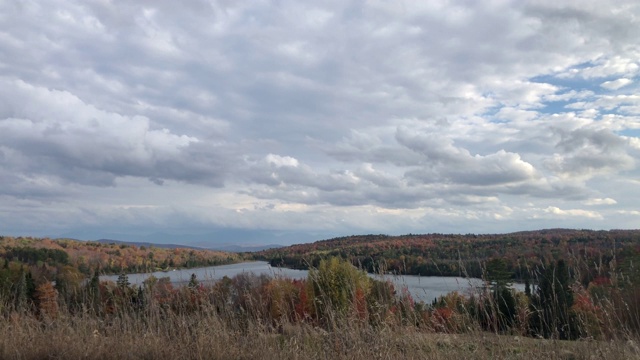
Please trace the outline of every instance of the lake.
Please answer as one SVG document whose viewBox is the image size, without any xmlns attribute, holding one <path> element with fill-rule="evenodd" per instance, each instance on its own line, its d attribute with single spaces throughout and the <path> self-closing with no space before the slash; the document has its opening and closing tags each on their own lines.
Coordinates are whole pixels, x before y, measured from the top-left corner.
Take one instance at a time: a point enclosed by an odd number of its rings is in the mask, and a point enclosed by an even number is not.
<svg viewBox="0 0 640 360">
<path fill-rule="evenodd" d="M 282 277 L 294 279 L 303 279 L 307 277 L 308 271 L 283 268 L 272 268 L 269 263 L 260 261 L 189 269 L 185 269 L 163 272 L 128 274 L 129 282 L 134 285 L 142 285 L 143 281 L 152 275 L 158 278 L 168 277 L 173 284 L 183 284 L 189 281 L 193 273 L 199 281 L 205 283 L 210 283 L 222 279 L 225 275 L 230 278 L 243 273 L 253 273 L 257 275 L 265 274 L 274 277 Z M 433 299 L 447 294 L 453 291 L 457 291 L 463 294 L 469 294 L 483 286 L 483 280 L 474 278 L 402 275 L 384 275 L 368 274 L 373 278 L 379 280 L 390 280 L 399 292 L 406 288 L 415 300 L 430 303 Z M 117 281 L 118 275 L 108 275 L 99 277 L 103 281 Z M 523 292 L 525 286 L 521 284 L 514 284 L 514 288 Z"/>
</svg>

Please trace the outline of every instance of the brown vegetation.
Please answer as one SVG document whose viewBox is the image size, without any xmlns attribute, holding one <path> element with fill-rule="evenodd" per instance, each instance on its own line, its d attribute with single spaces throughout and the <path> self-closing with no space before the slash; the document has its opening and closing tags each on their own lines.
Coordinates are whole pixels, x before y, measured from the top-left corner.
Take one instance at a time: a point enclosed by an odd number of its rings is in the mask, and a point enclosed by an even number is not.
<svg viewBox="0 0 640 360">
<path fill-rule="evenodd" d="M 374 273 L 381 271 L 426 276 L 459 276 L 482 277 L 482 264 L 494 259 L 503 259 L 514 278 L 523 280 L 533 267 L 563 259 L 572 265 L 589 264 L 581 269 L 582 281 L 586 283 L 597 277 L 611 272 L 610 264 L 616 264 L 619 268 L 633 262 L 640 253 L 640 230 L 618 230 L 604 231 L 556 229 L 503 234 L 411 234 L 398 236 L 378 235 L 355 235 L 267 250 L 256 253 L 257 258 L 270 261 L 272 265 L 303 269 L 318 265 L 321 259 L 335 256 L 348 260 L 355 265 Z"/>
<path fill-rule="evenodd" d="M 420 332 L 412 327 L 363 327 L 356 324 L 343 326 L 330 332 L 307 325 L 287 325 L 278 333 L 256 322 L 244 330 L 237 324 L 229 324 L 212 311 L 194 316 L 151 317 L 143 321 L 133 316 L 124 316 L 107 323 L 91 317 L 64 317 L 53 324 L 43 324 L 31 318 L 21 318 L 0 322 L 0 358 L 7 359 L 247 359 L 439 359 L 550 359 L 635 359 L 640 355 L 636 342 L 626 341 L 601 342 L 597 341 L 572 342 L 534 339 L 512 336 L 501 336 L 489 333 L 449 334 L 436 334 Z"/>
<path fill-rule="evenodd" d="M 416 303 L 406 291 L 398 291 L 389 283 L 374 280 L 348 262 L 334 257 L 320 261 L 304 281 L 243 274 L 204 286 L 194 275 L 186 286 L 176 287 L 165 278 L 149 278 L 143 286 L 132 287 L 123 273 L 117 282 L 100 282 L 97 272 L 92 278 L 76 282 L 70 263 L 57 265 L 58 282 L 42 281 L 31 273 L 38 271 L 39 266 L 21 264 L 18 258 L 5 262 L 0 278 L 12 280 L 0 293 L 0 358 L 119 358 L 222 358 L 334 358 L 338 359 L 391 358 L 533 358 L 568 359 L 596 358 L 623 359 L 640 357 L 640 297 L 637 273 L 630 267 L 615 263 L 619 258 L 632 259 L 636 252 L 621 257 L 613 250 L 601 257 L 614 255 L 608 263 L 582 263 L 581 258 L 561 259 L 531 266 L 528 279 L 531 284 L 523 294 L 507 287 L 512 277 L 507 260 L 493 259 L 482 264 L 486 287 L 470 297 L 452 293 L 430 304 Z M 585 270 L 599 275 L 586 283 L 582 282 Z M 63 260 L 59 253 L 45 253 Z M 609 269 L 606 273 L 593 266 Z"/>
<path fill-rule="evenodd" d="M 156 271 L 177 268 L 190 268 L 198 266 L 207 266 L 227 264 L 240 261 L 242 257 L 238 254 L 204 249 L 200 250 L 188 248 L 168 248 L 137 246 L 120 243 L 105 243 L 64 239 L 53 240 L 46 238 L 18 237 L 0 236 L 0 257 L 12 261 L 21 263 L 48 273 L 50 277 L 65 265 L 69 277 L 77 276 L 81 277 L 90 276 L 96 270 L 103 274 L 112 274 Z"/>
</svg>

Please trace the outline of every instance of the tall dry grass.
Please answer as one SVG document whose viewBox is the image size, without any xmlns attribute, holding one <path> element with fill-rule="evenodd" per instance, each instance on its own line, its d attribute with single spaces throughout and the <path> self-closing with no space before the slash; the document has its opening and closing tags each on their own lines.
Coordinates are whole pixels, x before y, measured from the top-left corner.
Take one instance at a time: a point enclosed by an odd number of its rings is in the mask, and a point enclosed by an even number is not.
<svg viewBox="0 0 640 360">
<path fill-rule="evenodd" d="M 58 307 L 51 306 L 49 296 L 27 308 L 14 307 L 6 298 L 0 308 L 0 359 L 393 359 L 635 359 L 640 358 L 636 299 L 622 288 L 608 287 L 589 300 L 572 319 L 583 329 L 589 329 L 576 341 L 528 337 L 528 319 L 532 311 L 525 297 L 519 295 L 517 320 L 506 325 L 491 325 L 500 310 L 500 298 L 486 291 L 471 299 L 455 294 L 448 295 L 435 307 L 415 303 L 405 294 L 393 296 L 385 284 L 372 282 L 343 263 L 333 262 L 320 273 L 315 272 L 304 282 L 247 275 L 221 281 L 211 286 L 194 285 L 176 289 L 161 281 L 141 289 L 102 283 L 95 294 L 88 285 L 75 290 L 78 292 L 57 296 Z"/>
<path fill-rule="evenodd" d="M 213 311 L 204 311 L 197 314 L 164 316 L 156 315 L 143 318 L 128 313 L 105 321 L 90 315 L 77 315 L 62 314 L 54 321 L 42 321 L 29 316 L 15 314 L 0 324 L 0 358 L 7 359 L 308 359 L 474 359 L 516 358 L 521 359 L 634 359 L 640 356 L 636 341 L 582 341 L 578 342 L 546 340 L 500 335 L 476 331 L 460 335 L 424 333 L 411 326 L 369 326 L 356 322 L 344 322 L 329 332 L 307 324 L 284 322 L 277 329 L 254 321 L 246 325 L 230 323 Z"/>
</svg>

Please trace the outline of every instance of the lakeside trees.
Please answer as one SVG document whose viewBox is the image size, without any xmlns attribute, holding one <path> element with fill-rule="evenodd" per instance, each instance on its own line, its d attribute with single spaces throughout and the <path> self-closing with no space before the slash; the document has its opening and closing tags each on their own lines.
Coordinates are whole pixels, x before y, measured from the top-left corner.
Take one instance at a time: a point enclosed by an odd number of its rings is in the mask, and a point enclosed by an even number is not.
<svg viewBox="0 0 640 360">
<path fill-rule="evenodd" d="M 257 258 L 270 261 L 271 265 L 302 269 L 312 266 L 317 267 L 321 259 L 334 256 L 346 259 L 370 272 L 376 273 L 381 271 L 407 275 L 483 277 L 483 264 L 494 259 L 502 259 L 514 279 L 524 280 L 535 266 L 554 262 L 561 258 L 567 261 L 569 266 L 580 265 L 579 278 L 585 284 L 601 275 L 612 271 L 612 260 L 616 257 L 618 265 L 630 263 L 638 254 L 640 243 L 640 230 L 622 230 L 600 231 L 558 229 L 505 234 L 465 235 L 443 234 L 414 234 L 397 236 L 379 235 L 350 236 L 266 250 L 256 254 Z M 636 266 L 635 276 L 640 276 Z M 597 262 L 597 267 L 590 265 Z"/>
<path fill-rule="evenodd" d="M 52 322 L 61 314 L 66 318 L 80 316 L 111 322 L 123 316 L 131 316 L 142 321 L 149 316 L 170 317 L 189 316 L 195 319 L 215 315 L 244 329 L 261 324 L 268 324 L 276 331 L 286 324 L 306 324 L 332 331 L 346 323 L 367 327 L 394 326 L 408 326 L 424 332 L 464 333 L 478 331 L 559 339 L 595 338 L 606 339 L 615 336 L 639 335 L 636 312 L 639 298 L 630 297 L 629 289 L 636 289 L 627 285 L 621 287 L 609 281 L 583 288 L 563 261 L 545 265 L 534 278 L 534 290 L 529 294 L 519 293 L 509 287 L 499 261 L 490 264 L 485 288 L 469 296 L 451 293 L 429 304 L 415 302 L 408 292 L 395 288 L 391 283 L 374 280 L 345 260 L 332 258 L 322 260 L 319 267 L 311 269 L 307 278 L 300 280 L 243 274 L 211 284 L 201 284 L 193 275 L 188 285 L 175 287 L 165 278 L 150 278 L 141 286 L 132 287 L 123 273 L 116 282 L 100 282 L 96 276 L 76 288 L 61 288 L 60 292 L 49 282 L 40 283 L 31 291 L 26 271 L 11 293 L 0 295 L 0 317 L 8 318 L 16 313 Z"/>
<path fill-rule="evenodd" d="M 495 257 L 478 263 L 487 287 L 469 297 L 453 293 L 428 304 L 415 302 L 408 293 L 389 284 L 371 279 L 349 259 L 333 257 L 319 258 L 317 266 L 311 269 L 306 280 L 294 280 L 244 274 L 209 285 L 202 284 L 193 276 L 188 286 L 175 287 L 165 278 L 149 278 L 141 287 L 131 287 L 126 275 L 122 274 L 116 283 L 99 281 L 98 273 L 95 269 L 91 277 L 85 276 L 75 265 L 74 256 L 69 256 L 67 265 L 47 259 L 25 264 L 15 257 L 0 264 L 0 316 L 7 318 L 16 313 L 41 319 L 55 319 L 58 313 L 67 316 L 90 316 L 103 320 L 113 319 L 124 314 L 132 314 L 143 319 L 151 314 L 168 317 L 187 314 L 196 318 L 212 313 L 248 327 L 255 323 L 268 324 L 277 330 L 284 323 L 307 324 L 329 330 L 344 322 L 376 327 L 391 324 L 414 327 L 417 331 L 446 332 L 490 331 L 494 333 L 527 335 L 561 339 L 598 338 L 640 333 L 638 314 L 640 309 L 639 280 L 633 262 L 640 253 L 640 247 L 632 242 L 620 242 L 625 246 L 603 247 L 599 255 L 573 256 L 571 252 L 550 261 L 529 262 L 519 271 L 530 279 L 531 285 L 526 293 L 517 293 L 509 287 L 515 271 L 508 258 Z M 393 244 L 402 251 L 402 242 Z M 522 249 L 516 246 L 510 252 Z M 599 262 L 590 261 L 594 256 Z"/>
</svg>

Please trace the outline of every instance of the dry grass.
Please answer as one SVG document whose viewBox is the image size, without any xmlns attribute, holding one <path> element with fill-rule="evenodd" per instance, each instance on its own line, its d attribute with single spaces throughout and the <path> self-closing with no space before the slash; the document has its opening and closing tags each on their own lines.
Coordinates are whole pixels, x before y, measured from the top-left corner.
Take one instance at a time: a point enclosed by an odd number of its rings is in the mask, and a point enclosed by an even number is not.
<svg viewBox="0 0 640 360">
<path fill-rule="evenodd" d="M 518 295 L 524 320 L 503 329 L 482 322 L 496 316 L 494 312 L 478 313 L 471 300 L 453 293 L 443 298 L 443 306 L 425 310 L 424 305 L 415 306 L 409 297 L 396 297 L 384 283 L 370 283 L 366 276 L 340 262 L 334 261 L 310 276 L 307 283 L 246 275 L 224 280 L 210 286 L 198 286 L 175 289 L 169 284 L 155 283 L 136 290 L 125 285 L 101 284 L 94 293 L 90 284 L 70 296 L 55 296 L 55 292 L 40 292 L 33 306 L 0 299 L 0 359 L 332 359 L 536 359 L 640 359 L 638 323 L 638 298 L 635 292 L 610 291 L 602 301 L 592 303 L 583 298 L 573 320 L 585 330 L 580 336 L 591 340 L 564 341 L 520 336 L 536 334 L 527 330 L 531 308 L 525 294 Z M 478 308 L 485 311 L 498 309 L 497 299 L 487 294 L 479 301 L 494 301 L 491 306 Z M 368 299 L 360 289 L 370 285 Z M 493 333 L 481 329 L 495 329 Z"/>
<path fill-rule="evenodd" d="M 640 358 L 640 349 L 635 341 L 560 341 L 536 339 L 479 332 L 457 335 L 426 333 L 419 332 L 415 327 L 389 326 L 374 327 L 355 321 L 343 323 L 330 332 L 304 324 L 286 323 L 276 327 L 263 325 L 256 321 L 246 323 L 224 319 L 214 312 L 204 311 L 196 314 L 163 316 L 157 314 L 143 318 L 135 315 L 123 315 L 106 320 L 87 315 L 64 315 L 53 321 L 41 321 L 29 316 L 14 315 L 0 323 L 0 358 L 5 359 L 398 359 L 537 359 L 629 359 Z"/>
</svg>

